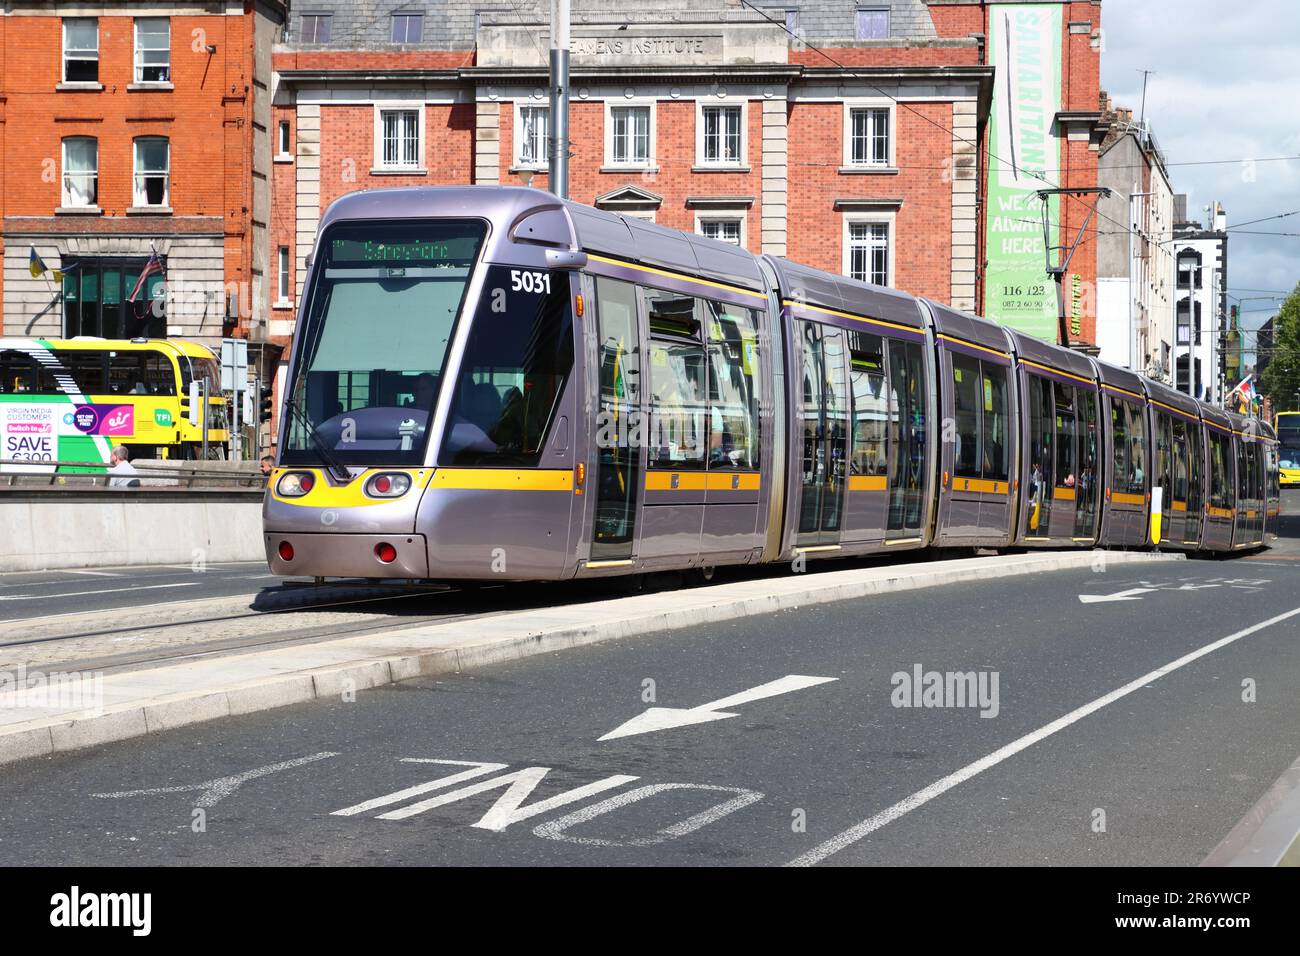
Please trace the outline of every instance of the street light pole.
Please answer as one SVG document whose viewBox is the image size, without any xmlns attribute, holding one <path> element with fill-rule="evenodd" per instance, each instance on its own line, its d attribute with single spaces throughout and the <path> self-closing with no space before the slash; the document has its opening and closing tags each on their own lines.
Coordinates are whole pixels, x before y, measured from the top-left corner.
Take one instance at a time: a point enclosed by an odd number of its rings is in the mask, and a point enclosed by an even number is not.
<svg viewBox="0 0 1300 956">
<path fill-rule="evenodd" d="M 547 147 L 550 189 L 558 198 L 568 198 L 569 118 L 570 0 L 551 0 L 551 38 L 549 54 L 550 82 L 550 135 Z"/>
</svg>

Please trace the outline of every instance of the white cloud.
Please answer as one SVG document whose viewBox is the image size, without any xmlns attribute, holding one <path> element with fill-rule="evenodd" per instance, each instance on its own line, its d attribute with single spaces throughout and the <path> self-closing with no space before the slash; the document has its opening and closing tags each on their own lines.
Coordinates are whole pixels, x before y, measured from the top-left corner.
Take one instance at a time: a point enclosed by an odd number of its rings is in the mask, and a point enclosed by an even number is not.
<svg viewBox="0 0 1300 956">
<path fill-rule="evenodd" d="M 1217 199 L 1227 210 L 1229 225 L 1300 209 L 1300 159 L 1242 167 L 1242 159 L 1300 155 L 1300 83 L 1296 79 L 1300 50 L 1296 0 L 1256 0 L 1231 6 L 1209 0 L 1183 0 L 1177 3 L 1148 3 L 1141 0 L 1113 0 L 1104 5 L 1105 48 L 1102 57 L 1102 84 L 1117 105 L 1139 111 L 1143 69 L 1155 71 L 1147 82 L 1146 117 L 1170 165 L 1169 171 L 1174 191 L 1187 193 L 1189 214 L 1204 221 L 1202 207 Z M 1300 236 L 1263 236 L 1233 232 L 1229 241 L 1229 287 L 1241 297 L 1259 293 L 1236 290 L 1290 290 L 1300 278 Z M 1300 233 L 1300 215 L 1248 227 L 1260 231 Z M 1268 311 L 1248 313 L 1249 325 L 1258 325 Z M 1245 308 L 1256 309 L 1268 304 L 1250 301 Z M 1234 160 L 1224 164 L 1208 164 L 1212 160 Z"/>
</svg>

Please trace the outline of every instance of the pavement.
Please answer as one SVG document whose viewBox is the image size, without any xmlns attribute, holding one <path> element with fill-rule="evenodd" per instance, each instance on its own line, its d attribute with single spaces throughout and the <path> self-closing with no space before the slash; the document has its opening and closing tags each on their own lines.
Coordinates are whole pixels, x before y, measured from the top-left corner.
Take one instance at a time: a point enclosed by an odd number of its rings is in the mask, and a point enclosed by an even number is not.
<svg viewBox="0 0 1300 956">
<path fill-rule="evenodd" d="M 457 620 L 170 663 L 110 668 L 104 677 L 107 722 L 41 718 L 50 748 L 21 754 L 41 730 L 10 709 L 0 746 L 13 760 L 0 777 L 0 854 L 50 863 L 290 863 L 677 865 L 1009 864 L 1194 865 L 1287 830 L 1285 787 L 1300 749 L 1300 600 L 1300 531 L 1291 518 L 1272 551 L 1222 561 L 1153 560 L 1144 555 L 1034 554 L 828 571 Z M 287 704 L 271 687 L 297 687 L 301 703 Z"/>
</svg>

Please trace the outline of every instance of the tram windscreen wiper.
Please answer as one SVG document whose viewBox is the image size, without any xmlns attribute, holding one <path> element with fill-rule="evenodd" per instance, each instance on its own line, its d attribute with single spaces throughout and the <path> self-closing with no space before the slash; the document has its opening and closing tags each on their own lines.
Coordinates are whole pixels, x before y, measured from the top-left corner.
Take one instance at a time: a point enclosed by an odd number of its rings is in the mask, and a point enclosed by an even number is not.
<svg viewBox="0 0 1300 956">
<path fill-rule="evenodd" d="M 296 397 L 291 395 L 286 402 L 286 407 L 305 431 L 323 460 L 330 474 L 344 484 L 350 483 L 353 477 L 350 471 L 344 466 L 322 438 L 309 416 L 297 403 Z"/>
</svg>

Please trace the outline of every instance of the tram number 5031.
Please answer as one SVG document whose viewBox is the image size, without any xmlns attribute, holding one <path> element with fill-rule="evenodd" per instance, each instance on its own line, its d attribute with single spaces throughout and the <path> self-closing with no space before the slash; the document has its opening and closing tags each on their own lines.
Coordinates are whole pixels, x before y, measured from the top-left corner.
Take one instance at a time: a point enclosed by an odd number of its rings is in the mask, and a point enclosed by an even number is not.
<svg viewBox="0 0 1300 956">
<path fill-rule="evenodd" d="M 550 276 L 548 272 L 520 270 L 511 270 L 511 290 L 540 294 L 551 294 Z"/>
</svg>

